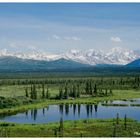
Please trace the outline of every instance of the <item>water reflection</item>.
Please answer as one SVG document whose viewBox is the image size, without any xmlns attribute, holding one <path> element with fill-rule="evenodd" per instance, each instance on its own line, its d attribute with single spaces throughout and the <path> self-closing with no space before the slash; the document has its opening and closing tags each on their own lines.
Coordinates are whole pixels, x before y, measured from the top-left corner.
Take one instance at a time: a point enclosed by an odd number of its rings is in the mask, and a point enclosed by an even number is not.
<svg viewBox="0 0 140 140">
<path fill-rule="evenodd" d="M 122 115 L 124 118 L 124 114 L 127 114 L 127 116 L 137 120 L 140 120 L 139 115 L 139 111 L 140 107 L 136 107 L 128 106 L 124 107 L 108 106 L 102 106 L 102 104 L 101 103 L 97 104 L 70 104 L 66 103 L 68 104 L 50 105 L 47 106 L 47 107 L 39 109 L 33 109 L 23 112 L 11 114 L 1 114 L 0 117 L 0 121 L 5 121 L 21 123 L 44 123 L 56 121 L 59 121 L 62 116 L 64 120 L 75 120 L 89 118 L 112 118 L 116 116 L 116 112 L 118 112 L 120 114 L 120 118 Z M 116 102 L 118 101 L 113 101 Z M 110 103 L 109 101 L 108 103 Z"/>
<path fill-rule="evenodd" d="M 76 104 L 73 104 L 73 113 L 75 116 L 76 110 Z"/>
<path fill-rule="evenodd" d="M 96 103 L 94 106 L 95 112 L 97 112 L 98 106 Z"/>
<path fill-rule="evenodd" d="M 37 116 L 37 109 L 34 109 L 34 122 L 36 120 Z"/>
<path fill-rule="evenodd" d="M 87 117 L 89 117 L 89 105 L 87 103 L 86 106 Z"/>
<path fill-rule="evenodd" d="M 31 117 L 35 122 L 37 118 L 37 114 L 38 110 L 36 109 L 32 109 L 31 112 Z M 28 114 L 27 112 L 26 114 Z M 29 111 L 28 110 L 28 112 L 29 112 Z"/>
<path fill-rule="evenodd" d="M 92 104 L 90 104 L 90 114 L 92 117 L 92 112 L 93 108 Z"/>
<path fill-rule="evenodd" d="M 95 113 L 95 118 L 97 118 L 97 113 L 98 105 L 96 104 L 94 105 Z"/>
<path fill-rule="evenodd" d="M 49 106 L 47 106 L 46 109 L 49 110 Z"/>
<path fill-rule="evenodd" d="M 81 104 L 78 104 L 78 115 L 80 118 L 80 114 Z"/>
<path fill-rule="evenodd" d="M 59 111 L 61 114 L 62 116 L 63 114 L 63 104 L 60 104 L 59 107 Z"/>
<path fill-rule="evenodd" d="M 97 109 L 98 105 L 96 103 L 95 105 L 93 104 L 83 104 L 85 105 L 81 104 L 83 105 L 79 104 L 61 104 L 57 105 L 59 106 L 59 113 L 62 115 L 66 115 L 67 116 L 70 114 L 68 113 L 73 113 L 73 116 L 78 115 L 78 117 L 80 117 L 81 109 L 81 105 L 82 107 L 82 111 L 84 106 L 85 107 L 87 116 L 88 118 L 90 114 L 91 117 L 93 113 L 93 105 L 94 105 L 95 113 L 97 113 Z M 62 113 L 65 112 L 65 114 Z"/>
<path fill-rule="evenodd" d="M 45 108 L 42 109 L 43 116 L 45 116 Z"/>
<path fill-rule="evenodd" d="M 28 116 L 28 111 L 25 111 L 25 114 L 27 118 Z"/>
<path fill-rule="evenodd" d="M 69 113 L 69 104 L 66 104 L 65 107 L 65 114 L 68 115 Z"/>
<path fill-rule="evenodd" d="M 33 115 L 33 109 L 31 109 L 31 118 Z"/>
</svg>

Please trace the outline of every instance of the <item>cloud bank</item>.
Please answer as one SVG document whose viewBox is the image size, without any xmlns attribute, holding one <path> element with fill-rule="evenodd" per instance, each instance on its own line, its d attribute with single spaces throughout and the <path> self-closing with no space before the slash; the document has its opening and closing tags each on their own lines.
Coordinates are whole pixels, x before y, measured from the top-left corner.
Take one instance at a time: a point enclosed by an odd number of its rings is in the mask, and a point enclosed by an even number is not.
<svg viewBox="0 0 140 140">
<path fill-rule="evenodd" d="M 123 41 L 119 38 L 121 37 L 111 37 L 110 40 L 115 43 L 119 43 Z"/>
</svg>

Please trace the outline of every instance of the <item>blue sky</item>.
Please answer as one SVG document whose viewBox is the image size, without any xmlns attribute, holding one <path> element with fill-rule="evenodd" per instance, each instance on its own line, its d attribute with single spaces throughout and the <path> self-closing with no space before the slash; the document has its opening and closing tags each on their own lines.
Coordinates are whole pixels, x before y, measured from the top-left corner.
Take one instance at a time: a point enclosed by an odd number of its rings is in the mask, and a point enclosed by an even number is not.
<svg viewBox="0 0 140 140">
<path fill-rule="evenodd" d="M 135 50 L 140 49 L 140 11 L 140 4 L 136 3 L 113 3 L 115 4 L 109 3 L 26 3 L 4 3 L 0 3 L 0 50 L 5 48 L 12 51 L 31 51 L 34 49 L 54 53 L 61 53 L 71 49 L 79 49 L 83 50 L 92 49 L 98 49 L 107 50 L 111 48 L 117 47 L 121 47 L 130 49 Z"/>
</svg>

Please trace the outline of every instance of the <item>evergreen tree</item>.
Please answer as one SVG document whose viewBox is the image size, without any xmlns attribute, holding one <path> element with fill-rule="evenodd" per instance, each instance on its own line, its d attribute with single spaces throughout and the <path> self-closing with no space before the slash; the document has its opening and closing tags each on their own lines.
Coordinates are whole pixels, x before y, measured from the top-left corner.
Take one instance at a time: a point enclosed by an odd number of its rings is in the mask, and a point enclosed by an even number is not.
<svg viewBox="0 0 140 140">
<path fill-rule="evenodd" d="M 34 83 L 32 86 L 31 84 L 31 90 L 30 95 L 31 99 L 37 99 L 37 93 L 36 88 Z"/>
<path fill-rule="evenodd" d="M 113 93 L 111 88 L 110 91 L 110 95 L 114 94 Z"/>
<path fill-rule="evenodd" d="M 105 89 L 105 90 L 105 94 L 107 97 L 108 93 L 107 89 Z"/>
<path fill-rule="evenodd" d="M 77 96 L 76 89 L 75 85 L 73 85 L 73 89 L 72 93 L 74 98 L 78 97 Z"/>
<path fill-rule="evenodd" d="M 60 86 L 59 91 L 59 99 L 63 99 L 63 90 Z"/>
<path fill-rule="evenodd" d="M 68 94 L 68 89 L 66 84 L 64 92 L 64 98 L 67 99 L 68 99 L 69 95 Z"/>
<path fill-rule="evenodd" d="M 27 86 L 25 89 L 25 93 L 27 98 L 29 97 L 28 90 Z"/>
<path fill-rule="evenodd" d="M 85 88 L 85 93 L 88 94 L 89 94 L 89 82 L 87 80 Z"/>
<path fill-rule="evenodd" d="M 45 97 L 45 86 L 46 85 L 42 84 L 42 99 L 46 98 Z"/>
<path fill-rule="evenodd" d="M 50 97 L 49 90 L 47 86 L 46 97 L 46 99 L 49 99 Z"/>
<path fill-rule="evenodd" d="M 33 86 L 31 85 L 30 97 L 32 100 L 33 98 Z"/>
<path fill-rule="evenodd" d="M 60 123 L 59 129 L 61 134 L 62 136 L 63 134 L 64 127 L 63 122 L 63 118 L 61 116 Z"/>
<path fill-rule="evenodd" d="M 127 117 L 125 113 L 124 121 L 125 131 L 127 127 Z"/>
<path fill-rule="evenodd" d="M 94 90 L 94 94 L 97 95 L 97 87 L 95 83 Z"/>
<path fill-rule="evenodd" d="M 77 96 L 79 99 L 80 95 L 80 88 L 78 83 L 77 88 Z"/>
<path fill-rule="evenodd" d="M 92 84 L 90 80 L 89 85 L 89 94 L 92 95 Z"/>
<path fill-rule="evenodd" d="M 37 85 L 33 84 L 32 91 L 32 95 L 33 99 L 37 99 L 37 93 L 36 86 Z"/>
<path fill-rule="evenodd" d="M 57 128 L 54 128 L 54 136 L 57 137 Z"/>
<path fill-rule="evenodd" d="M 72 97 L 73 97 L 73 89 L 71 85 L 69 88 L 69 96 Z"/>
<path fill-rule="evenodd" d="M 119 113 L 117 113 L 116 122 L 117 126 L 119 123 Z"/>
<path fill-rule="evenodd" d="M 113 133 L 113 137 L 116 137 L 116 123 L 114 126 Z"/>
</svg>

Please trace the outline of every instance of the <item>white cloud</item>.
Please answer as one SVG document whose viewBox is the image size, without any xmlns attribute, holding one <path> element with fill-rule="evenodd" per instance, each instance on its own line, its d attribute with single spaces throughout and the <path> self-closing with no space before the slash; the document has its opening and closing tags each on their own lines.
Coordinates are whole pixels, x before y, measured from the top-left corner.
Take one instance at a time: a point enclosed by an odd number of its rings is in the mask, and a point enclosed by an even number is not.
<svg viewBox="0 0 140 140">
<path fill-rule="evenodd" d="M 77 41 L 82 40 L 78 37 L 74 36 L 63 36 L 61 37 L 57 35 L 52 35 L 52 38 L 56 40 L 62 40 L 73 41 Z"/>
<path fill-rule="evenodd" d="M 76 36 L 72 37 L 64 37 L 64 40 L 72 40 L 77 41 L 82 40 L 78 37 L 74 37 Z"/>
<path fill-rule="evenodd" d="M 119 43 L 123 41 L 119 38 L 121 37 L 111 37 L 110 40 L 115 43 Z"/>
<path fill-rule="evenodd" d="M 52 38 L 57 40 L 62 39 L 57 35 L 53 35 Z"/>
</svg>

